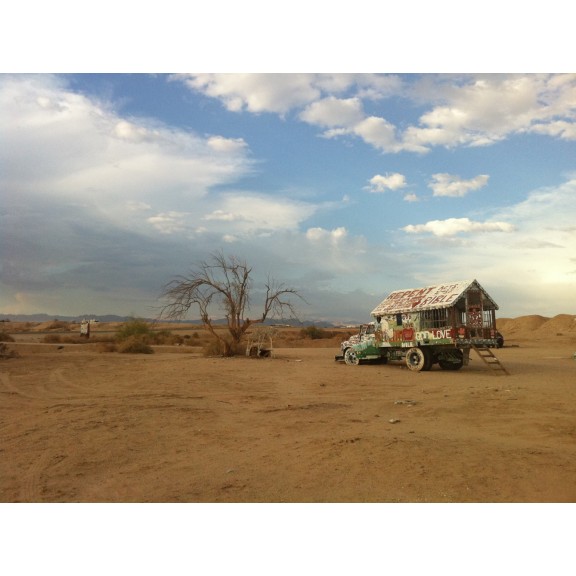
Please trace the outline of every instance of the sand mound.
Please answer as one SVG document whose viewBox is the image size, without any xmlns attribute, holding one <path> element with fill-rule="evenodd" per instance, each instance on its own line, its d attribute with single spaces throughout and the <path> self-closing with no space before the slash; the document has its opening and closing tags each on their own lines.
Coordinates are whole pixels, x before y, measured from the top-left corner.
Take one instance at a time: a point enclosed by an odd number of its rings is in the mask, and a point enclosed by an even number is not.
<svg viewBox="0 0 576 576">
<path fill-rule="evenodd" d="M 514 321 L 514 319 L 510 318 L 497 318 L 496 323 L 497 328 L 501 333 L 508 332 L 508 329 L 513 325 Z"/>
<path fill-rule="evenodd" d="M 514 319 L 499 319 L 497 322 L 498 329 L 509 334 L 515 334 L 519 332 L 530 332 L 537 330 L 549 320 L 549 318 L 538 315 L 530 315 L 526 316 L 522 316 Z"/>
<path fill-rule="evenodd" d="M 563 335 L 576 335 L 576 315 L 561 314 L 551 318 L 535 315 L 522 316 L 517 318 L 502 318 L 497 320 L 497 328 L 503 335 L 505 339 L 510 338 L 532 339 L 545 338 L 552 336 Z"/>
<path fill-rule="evenodd" d="M 547 321 L 540 329 L 540 333 L 554 335 L 564 333 L 576 333 L 576 315 L 560 314 Z"/>
</svg>

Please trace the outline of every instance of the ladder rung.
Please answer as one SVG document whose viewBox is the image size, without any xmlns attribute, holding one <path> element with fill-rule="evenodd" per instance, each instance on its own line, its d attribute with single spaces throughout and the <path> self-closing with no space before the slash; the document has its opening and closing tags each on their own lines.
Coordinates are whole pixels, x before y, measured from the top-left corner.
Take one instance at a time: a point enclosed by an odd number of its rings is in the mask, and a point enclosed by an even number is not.
<svg viewBox="0 0 576 576">
<path fill-rule="evenodd" d="M 472 344 L 472 347 L 485 364 L 487 364 L 494 372 L 499 371 L 509 375 L 508 371 L 504 367 L 500 362 L 498 358 L 494 355 L 491 349 L 483 346 L 476 346 Z"/>
</svg>

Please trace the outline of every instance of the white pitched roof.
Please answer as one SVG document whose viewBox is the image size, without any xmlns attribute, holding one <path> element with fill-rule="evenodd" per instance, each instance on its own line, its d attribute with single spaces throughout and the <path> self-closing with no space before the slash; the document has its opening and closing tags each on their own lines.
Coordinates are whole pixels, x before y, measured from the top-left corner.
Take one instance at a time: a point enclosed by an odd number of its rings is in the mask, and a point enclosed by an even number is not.
<svg viewBox="0 0 576 576">
<path fill-rule="evenodd" d="M 464 292 L 474 284 L 474 287 L 481 290 L 484 295 L 484 301 L 492 305 L 486 306 L 485 308 L 499 309 L 497 305 L 476 280 L 469 280 L 424 287 L 422 288 L 399 290 L 393 292 L 372 311 L 372 316 L 402 313 L 414 311 L 426 310 L 451 307 L 462 296 Z"/>
</svg>

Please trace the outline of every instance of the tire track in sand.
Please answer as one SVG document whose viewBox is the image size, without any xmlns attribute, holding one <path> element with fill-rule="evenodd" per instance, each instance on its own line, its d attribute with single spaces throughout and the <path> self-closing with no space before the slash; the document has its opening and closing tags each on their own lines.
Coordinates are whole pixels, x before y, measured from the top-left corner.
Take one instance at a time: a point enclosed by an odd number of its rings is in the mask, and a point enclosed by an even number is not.
<svg viewBox="0 0 576 576">
<path fill-rule="evenodd" d="M 32 462 L 22 477 L 19 502 L 24 502 L 33 503 L 42 501 L 42 479 L 45 472 L 48 468 L 48 465 L 52 455 L 48 452 L 44 452 Z"/>
<path fill-rule="evenodd" d="M 26 446 L 30 447 L 34 440 L 28 437 L 31 433 L 35 439 L 38 428 L 33 409 L 27 417 L 17 419 L 8 417 L 10 413 L 10 399 L 13 405 L 27 403 L 28 400 L 36 400 L 40 399 L 37 393 L 22 390 L 11 381 L 10 374 L 2 373 L 0 377 L 0 389 L 2 401 L 2 407 L 7 409 L 0 423 L 0 455 L 3 465 L 14 472 L 20 468 L 19 488 L 17 502 L 41 502 L 43 491 L 43 479 L 50 466 L 61 460 L 49 450 L 43 452 L 38 456 L 32 456 L 31 462 L 26 466 L 19 465 L 18 461 L 22 464 L 22 455 L 16 456 Z"/>
<path fill-rule="evenodd" d="M 51 370 L 48 378 L 38 385 L 38 389 L 42 393 L 43 397 L 58 398 L 65 398 L 69 399 L 77 397 L 80 395 L 85 395 L 85 388 L 76 381 L 64 375 L 62 368 L 55 368 Z"/>
<path fill-rule="evenodd" d="M 1 392 L 7 396 L 18 396 L 23 398 L 34 399 L 36 398 L 36 396 L 22 390 L 17 387 L 12 383 L 10 378 L 10 374 L 6 373 L 0 373 L 0 383 L 2 387 Z"/>
</svg>

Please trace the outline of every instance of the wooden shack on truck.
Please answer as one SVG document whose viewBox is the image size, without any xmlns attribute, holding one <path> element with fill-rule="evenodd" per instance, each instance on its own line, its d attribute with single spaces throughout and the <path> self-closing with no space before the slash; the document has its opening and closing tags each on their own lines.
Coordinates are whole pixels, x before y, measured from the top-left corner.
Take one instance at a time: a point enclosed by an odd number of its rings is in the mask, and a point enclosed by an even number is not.
<svg viewBox="0 0 576 576">
<path fill-rule="evenodd" d="M 467 364 L 470 348 L 485 349 L 497 346 L 496 313 L 498 305 L 477 280 L 470 280 L 395 291 L 388 295 L 370 314 L 376 319 L 376 332 L 373 341 L 359 344 L 346 351 L 345 360 L 347 364 L 357 364 L 364 359 L 382 361 L 404 359 L 411 370 L 428 370 L 437 362 L 442 369 L 456 370 Z"/>
</svg>

